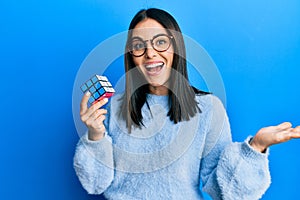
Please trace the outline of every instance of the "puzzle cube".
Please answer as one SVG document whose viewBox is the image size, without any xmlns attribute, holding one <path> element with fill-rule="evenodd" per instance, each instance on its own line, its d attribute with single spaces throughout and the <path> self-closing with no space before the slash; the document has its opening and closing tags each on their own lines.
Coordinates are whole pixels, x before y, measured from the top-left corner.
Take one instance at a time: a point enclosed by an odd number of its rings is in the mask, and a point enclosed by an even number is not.
<svg viewBox="0 0 300 200">
<path fill-rule="evenodd" d="M 115 92 L 111 84 L 108 80 L 107 77 L 98 75 L 94 75 L 91 79 L 87 80 L 81 87 L 81 89 L 85 94 L 88 90 L 91 94 L 91 96 L 89 99 L 89 103 L 93 104 L 94 103 L 104 98 L 108 98 L 112 96 Z"/>
</svg>

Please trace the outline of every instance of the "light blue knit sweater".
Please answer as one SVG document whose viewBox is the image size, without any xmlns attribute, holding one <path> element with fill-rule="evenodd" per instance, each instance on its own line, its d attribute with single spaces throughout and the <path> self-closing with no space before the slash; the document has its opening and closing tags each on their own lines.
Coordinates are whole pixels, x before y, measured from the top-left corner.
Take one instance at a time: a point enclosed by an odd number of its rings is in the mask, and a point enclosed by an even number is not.
<svg viewBox="0 0 300 200">
<path fill-rule="evenodd" d="M 228 119 L 224 108 L 219 99 L 212 95 L 196 96 L 196 100 L 202 112 L 188 121 L 175 124 L 167 118 L 168 106 L 168 96 L 147 95 L 147 99 L 150 109 L 145 105 L 142 109 L 143 119 L 145 127 L 133 129 L 131 134 L 128 134 L 124 120 L 119 119 L 118 110 L 120 106 L 120 95 L 116 95 L 111 100 L 108 117 L 106 121 L 107 133 L 101 141 L 89 141 L 86 134 L 79 141 L 74 158 L 74 167 L 78 177 L 84 188 L 91 194 L 104 194 L 107 199 L 135 200 L 139 199 L 162 200 L 195 200 L 203 199 L 202 191 L 207 192 L 213 199 L 252 200 L 259 199 L 270 185 L 270 176 L 268 166 L 268 152 L 263 154 L 256 151 L 248 144 L 250 137 L 241 143 L 232 143 Z"/>
</svg>

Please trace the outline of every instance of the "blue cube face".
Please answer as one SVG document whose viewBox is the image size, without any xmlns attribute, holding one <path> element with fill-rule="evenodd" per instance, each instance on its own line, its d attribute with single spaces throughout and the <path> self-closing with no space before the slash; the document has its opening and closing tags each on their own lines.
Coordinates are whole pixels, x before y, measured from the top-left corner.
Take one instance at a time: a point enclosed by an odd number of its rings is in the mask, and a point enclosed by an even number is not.
<svg viewBox="0 0 300 200">
<path fill-rule="evenodd" d="M 98 81 L 98 79 L 95 75 L 92 79 L 93 84 L 94 83 L 97 83 Z"/>
<path fill-rule="evenodd" d="M 105 91 L 103 87 L 101 88 L 100 88 L 99 92 L 101 96 L 106 93 L 105 92 Z"/>
<path fill-rule="evenodd" d="M 98 90 L 103 86 L 98 82 L 94 85 L 97 90 Z"/>
<path fill-rule="evenodd" d="M 85 93 L 86 92 L 88 88 L 87 88 L 86 84 L 84 84 L 81 86 L 81 90 Z"/>
<path fill-rule="evenodd" d="M 89 103 L 91 104 L 107 93 L 110 93 L 105 97 L 110 97 L 115 92 L 111 84 L 105 76 L 94 75 L 91 79 L 89 79 L 86 83 L 81 86 L 81 90 L 84 92 L 88 91 L 87 90 L 91 93 L 91 97 L 89 99 Z"/>
<path fill-rule="evenodd" d="M 89 89 L 89 90 L 92 95 L 94 92 L 96 92 L 97 89 L 93 86 Z"/>
<path fill-rule="evenodd" d="M 90 88 L 93 84 L 91 80 L 90 80 L 86 82 L 87 87 Z"/>
<path fill-rule="evenodd" d="M 93 96 L 92 95 L 89 99 L 89 103 L 92 104 L 95 100 Z"/>
<path fill-rule="evenodd" d="M 94 98 L 96 99 L 100 98 L 101 95 L 97 92 L 96 91 L 93 95 Z"/>
</svg>

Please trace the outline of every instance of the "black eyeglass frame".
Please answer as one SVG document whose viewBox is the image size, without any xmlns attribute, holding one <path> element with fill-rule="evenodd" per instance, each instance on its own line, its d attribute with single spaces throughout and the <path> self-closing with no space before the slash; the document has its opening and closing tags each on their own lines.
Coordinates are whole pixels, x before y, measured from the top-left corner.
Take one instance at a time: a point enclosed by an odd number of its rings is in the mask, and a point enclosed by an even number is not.
<svg viewBox="0 0 300 200">
<path fill-rule="evenodd" d="M 153 49 L 158 52 L 162 52 L 167 51 L 170 47 L 172 43 L 172 41 L 174 38 L 173 36 L 166 34 L 159 34 L 155 35 L 152 39 L 148 40 L 144 40 L 141 38 L 137 36 L 130 39 L 130 41 L 133 41 L 135 39 L 139 40 L 143 43 L 145 47 L 143 53 L 139 55 L 135 55 L 133 54 L 133 50 L 130 49 L 129 42 L 127 43 L 127 47 L 128 51 L 132 56 L 136 57 L 140 57 L 144 55 L 148 47 L 147 46 L 147 42 L 150 41 L 150 43 Z M 157 37 L 161 37 L 159 36 L 165 36 L 169 38 L 170 42 L 167 48 L 163 50 L 157 50 L 154 46 L 153 40 L 154 41 Z"/>
</svg>

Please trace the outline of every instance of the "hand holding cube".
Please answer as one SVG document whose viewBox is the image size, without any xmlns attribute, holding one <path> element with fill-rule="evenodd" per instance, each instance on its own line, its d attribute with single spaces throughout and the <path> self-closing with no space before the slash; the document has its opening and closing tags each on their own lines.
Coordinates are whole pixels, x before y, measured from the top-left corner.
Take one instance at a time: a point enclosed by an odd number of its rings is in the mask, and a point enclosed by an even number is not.
<svg viewBox="0 0 300 200">
<path fill-rule="evenodd" d="M 113 95 L 115 91 L 110 83 L 105 76 L 94 75 L 93 77 L 84 83 L 81 87 L 81 89 L 85 94 L 82 99 L 80 106 L 80 116 L 83 123 L 87 126 L 88 130 L 88 139 L 95 141 L 103 138 L 106 128 L 103 123 L 105 119 L 105 115 L 107 112 L 107 110 L 100 107 L 104 106 L 107 102 L 107 99 Z M 88 108 L 88 101 L 92 105 Z"/>
</svg>

